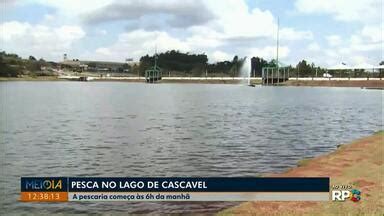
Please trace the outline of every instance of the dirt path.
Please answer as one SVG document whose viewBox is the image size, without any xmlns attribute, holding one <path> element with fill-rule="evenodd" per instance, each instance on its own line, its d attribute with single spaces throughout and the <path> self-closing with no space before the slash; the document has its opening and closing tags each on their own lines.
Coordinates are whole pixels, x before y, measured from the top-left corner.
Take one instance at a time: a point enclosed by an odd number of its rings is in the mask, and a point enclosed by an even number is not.
<svg viewBox="0 0 384 216">
<path fill-rule="evenodd" d="M 347 200 L 344 202 L 248 202 L 242 204 L 218 213 L 220 215 L 320 215 L 384 215 L 384 196 L 383 192 L 384 184 L 384 132 L 382 131 L 371 136 L 357 140 L 347 145 L 343 145 L 337 150 L 329 154 L 312 159 L 301 161 L 299 167 L 289 170 L 285 173 L 271 176 L 300 177 L 307 177 L 311 176 L 316 177 L 331 177 L 331 185 L 352 185 L 353 188 L 360 190 L 362 194 L 360 202 L 354 202 Z"/>
</svg>

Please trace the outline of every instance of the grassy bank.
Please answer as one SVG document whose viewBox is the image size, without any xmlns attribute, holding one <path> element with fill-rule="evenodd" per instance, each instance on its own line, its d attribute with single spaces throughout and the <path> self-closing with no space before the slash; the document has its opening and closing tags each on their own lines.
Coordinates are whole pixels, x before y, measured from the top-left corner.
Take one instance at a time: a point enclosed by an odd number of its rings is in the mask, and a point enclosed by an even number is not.
<svg viewBox="0 0 384 216">
<path fill-rule="evenodd" d="M 377 88 L 384 88 L 384 80 L 344 80 L 340 81 L 336 80 L 323 80 L 319 81 L 319 80 L 315 81 L 311 80 L 291 80 L 281 84 L 281 85 L 292 86 L 314 86 L 335 87 L 356 87 Z"/>
<path fill-rule="evenodd" d="M 286 82 L 278 84 L 281 86 L 306 86 L 329 87 L 356 87 L 373 88 L 384 89 L 384 80 L 345 80 L 341 81 L 333 80 L 329 81 L 329 80 L 314 81 L 310 80 L 291 80 Z M 232 79 L 225 79 L 228 77 L 221 79 L 187 79 L 189 78 L 182 79 L 176 78 L 172 79 L 167 77 L 160 81 L 159 83 L 189 83 L 212 84 L 239 84 L 248 82 L 246 80 Z M 68 79 L 61 79 L 56 76 L 37 76 L 35 77 L 27 76 L 15 78 L 16 77 L 0 77 L 0 81 L 53 81 L 62 80 L 64 81 Z M 128 79 L 125 77 L 111 77 L 109 78 L 99 78 L 92 80 L 92 82 L 96 81 L 101 82 L 109 82 L 113 81 L 120 82 L 138 82 L 143 83 L 145 82 L 143 78 L 139 79 L 132 78 Z M 255 80 L 251 80 L 251 84 L 260 85 L 262 80 L 256 79 Z"/>
<path fill-rule="evenodd" d="M 353 202 L 348 200 L 344 202 L 247 202 L 242 204 L 218 213 L 218 215 L 383 215 L 384 209 L 384 196 L 383 192 L 384 184 L 384 132 L 382 131 L 371 136 L 360 139 L 345 145 L 341 145 L 335 152 L 312 159 L 303 160 L 299 163 L 299 167 L 294 168 L 282 174 L 271 175 L 273 176 L 296 177 L 331 177 L 331 185 L 350 185 L 354 188 L 359 189 L 362 193 L 360 202 Z"/>
<path fill-rule="evenodd" d="M 210 84 L 242 84 L 242 83 L 246 84 L 247 82 L 248 81 L 240 80 L 208 80 L 210 79 L 204 80 L 186 80 L 188 79 L 182 80 L 175 80 L 165 79 L 160 82 L 165 83 L 193 83 Z M 251 80 L 251 84 L 252 84 L 256 85 L 261 84 L 261 80 Z"/>
<path fill-rule="evenodd" d="M 59 77 L 55 76 L 38 76 L 34 77 L 26 76 L 24 77 L 0 77 L 0 81 L 57 81 L 62 80 L 57 78 Z"/>
<path fill-rule="evenodd" d="M 190 84 L 188 83 L 195 84 L 243 84 L 241 83 L 246 84 L 247 82 L 246 80 L 230 79 L 182 79 L 174 78 L 176 79 L 169 78 L 165 78 L 167 79 L 162 79 L 161 81 L 157 82 L 158 84 L 165 83 L 177 83 Z M 100 78 L 92 80 L 92 82 L 134 82 L 145 83 L 145 81 L 143 78 L 139 79 L 133 79 L 135 78 L 127 79 L 120 79 L 116 77 L 112 77 L 108 78 L 104 78 L 100 79 Z M 251 80 L 251 84 L 257 85 L 261 85 L 261 80 Z"/>
</svg>

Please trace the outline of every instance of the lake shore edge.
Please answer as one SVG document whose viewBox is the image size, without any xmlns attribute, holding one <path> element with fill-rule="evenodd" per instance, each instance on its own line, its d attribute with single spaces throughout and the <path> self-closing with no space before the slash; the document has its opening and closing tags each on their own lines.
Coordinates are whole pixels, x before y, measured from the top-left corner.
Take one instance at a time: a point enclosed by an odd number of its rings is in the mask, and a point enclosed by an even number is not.
<svg viewBox="0 0 384 216">
<path fill-rule="evenodd" d="M 290 80 L 279 84 L 276 86 L 291 86 L 324 87 L 354 87 L 363 88 L 384 89 L 384 80 Z M 185 77 L 181 78 L 177 77 L 166 77 L 158 83 L 165 83 L 206 84 L 243 84 L 247 83 L 247 80 L 237 78 L 225 77 L 222 78 L 218 77 L 202 78 L 190 77 L 192 78 Z M 9 77 L 0 77 L 0 81 L 71 81 L 71 80 L 62 78 L 55 76 L 44 76 L 40 77 L 23 77 L 19 78 Z M 144 78 L 116 77 L 110 77 L 108 78 L 99 78 L 91 80 L 91 82 L 127 82 L 144 83 Z M 256 85 L 261 85 L 261 79 L 255 79 L 251 79 L 251 84 Z"/>
<path fill-rule="evenodd" d="M 370 136 L 365 137 L 340 146 L 333 152 L 313 158 L 301 160 L 296 167 L 292 168 L 281 174 L 270 174 L 266 176 L 279 177 L 331 177 L 331 185 L 351 185 L 352 187 L 361 191 L 361 201 L 355 203 L 348 200 L 344 202 L 272 202 L 268 201 L 262 202 L 245 202 L 239 205 L 221 211 L 216 214 L 221 216 L 226 215 L 380 215 L 384 210 L 384 196 L 382 193 L 384 187 L 384 183 L 382 180 L 384 168 L 384 131 L 379 131 Z"/>
<path fill-rule="evenodd" d="M 384 89 L 384 80 L 290 80 L 280 84 L 283 86 L 299 86 L 320 87 L 354 87 L 367 88 L 371 88 Z"/>
</svg>

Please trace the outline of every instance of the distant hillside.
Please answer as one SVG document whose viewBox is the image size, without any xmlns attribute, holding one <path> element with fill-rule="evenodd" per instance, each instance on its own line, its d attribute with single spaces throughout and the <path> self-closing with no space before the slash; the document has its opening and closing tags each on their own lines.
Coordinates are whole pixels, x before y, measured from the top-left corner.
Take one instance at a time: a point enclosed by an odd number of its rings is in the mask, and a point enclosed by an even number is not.
<svg viewBox="0 0 384 216">
<path fill-rule="evenodd" d="M 54 62 L 47 62 L 43 59 L 37 60 L 35 57 L 31 56 L 27 59 L 23 59 L 16 54 L 12 54 L 2 51 L 0 54 L 0 77 L 18 77 L 23 75 L 34 76 L 45 76 L 56 75 L 49 69 L 58 65 Z"/>
</svg>

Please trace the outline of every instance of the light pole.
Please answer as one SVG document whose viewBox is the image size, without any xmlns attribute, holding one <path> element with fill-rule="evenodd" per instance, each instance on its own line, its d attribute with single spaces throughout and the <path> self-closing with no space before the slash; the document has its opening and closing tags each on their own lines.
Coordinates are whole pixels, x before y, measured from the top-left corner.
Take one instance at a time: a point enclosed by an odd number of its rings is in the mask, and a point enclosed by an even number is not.
<svg viewBox="0 0 384 216">
<path fill-rule="evenodd" d="M 133 58 L 126 58 L 125 61 L 127 65 L 128 66 L 130 61 L 131 63 L 133 60 Z M 127 72 L 129 72 L 129 70 L 127 66 L 128 71 L 127 69 Z M 123 71 L 124 73 L 124 68 Z"/>
</svg>

